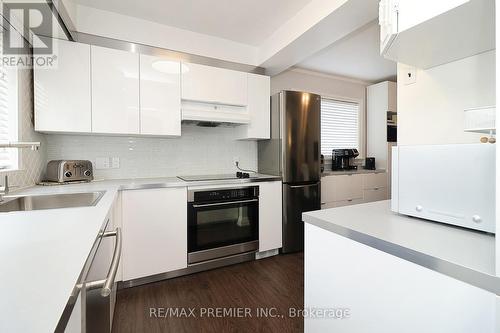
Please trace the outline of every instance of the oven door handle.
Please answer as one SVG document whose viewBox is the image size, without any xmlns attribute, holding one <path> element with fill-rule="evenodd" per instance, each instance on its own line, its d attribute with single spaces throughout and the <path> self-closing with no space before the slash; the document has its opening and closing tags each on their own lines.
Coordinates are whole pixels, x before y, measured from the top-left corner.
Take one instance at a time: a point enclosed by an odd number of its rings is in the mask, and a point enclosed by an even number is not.
<svg viewBox="0 0 500 333">
<path fill-rule="evenodd" d="M 198 208 L 216 206 L 227 205 L 234 204 L 247 203 L 254 202 L 258 202 L 258 199 L 250 199 L 248 200 L 235 201 L 227 202 L 216 203 L 204 204 L 192 204 L 193 208 Z"/>
</svg>

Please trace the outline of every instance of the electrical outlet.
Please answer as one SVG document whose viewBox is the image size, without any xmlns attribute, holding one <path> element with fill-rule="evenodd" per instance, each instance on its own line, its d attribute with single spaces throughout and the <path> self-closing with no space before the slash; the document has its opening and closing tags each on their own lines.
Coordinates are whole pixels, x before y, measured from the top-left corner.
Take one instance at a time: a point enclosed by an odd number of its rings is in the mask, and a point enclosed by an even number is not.
<svg viewBox="0 0 500 333">
<path fill-rule="evenodd" d="M 109 157 L 97 157 L 96 159 L 96 163 L 95 168 L 98 169 L 109 169 L 110 167 L 110 161 Z"/>
<path fill-rule="evenodd" d="M 416 68 L 412 67 L 408 67 L 404 69 L 403 76 L 403 84 L 408 85 L 416 83 L 417 78 L 416 77 Z"/>
<path fill-rule="evenodd" d="M 112 160 L 111 164 L 111 168 L 116 169 L 116 168 L 120 168 L 120 158 L 118 157 L 112 157 L 111 162 Z"/>
</svg>

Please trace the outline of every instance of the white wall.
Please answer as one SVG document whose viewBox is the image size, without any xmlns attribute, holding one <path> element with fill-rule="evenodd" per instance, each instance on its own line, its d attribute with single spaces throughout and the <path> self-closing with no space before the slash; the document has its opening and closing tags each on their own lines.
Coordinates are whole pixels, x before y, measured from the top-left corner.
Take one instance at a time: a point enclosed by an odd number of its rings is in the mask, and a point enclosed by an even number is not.
<svg viewBox="0 0 500 333">
<path fill-rule="evenodd" d="M 233 162 L 233 157 L 239 157 L 241 168 L 257 170 L 257 141 L 236 141 L 237 135 L 237 128 L 220 127 L 216 128 L 208 128 L 192 126 L 183 126 L 181 138 L 155 138 L 107 136 L 47 135 L 48 149 L 48 159 L 83 159 L 92 160 L 95 169 L 97 157 L 120 157 L 120 169 L 111 169 L 95 170 L 95 179 L 102 179 L 166 177 L 182 175 L 230 173 L 236 172 Z"/>
<path fill-rule="evenodd" d="M 302 91 L 319 94 L 325 97 L 329 97 L 347 100 L 355 101 L 360 103 L 361 115 L 360 120 L 361 124 L 360 133 L 360 140 L 361 144 L 360 151 L 360 156 L 364 156 L 366 149 L 365 127 L 366 111 L 366 88 L 369 83 L 362 81 L 330 75 L 302 69 L 295 68 L 284 72 L 271 78 L 271 94 L 277 93 L 283 90 L 287 90 Z"/>
<path fill-rule="evenodd" d="M 416 70 L 416 83 L 408 85 L 403 84 L 403 78 L 407 66 L 403 64 L 398 64 L 398 144 L 436 144 L 459 143 L 474 143 L 479 142 L 480 134 L 463 132 L 463 111 L 468 108 L 495 105 L 495 50 L 440 66 L 427 70 Z"/>
<path fill-rule="evenodd" d="M 500 212 L 500 177 L 497 175 L 500 175 L 500 149 L 498 143 L 496 147 L 496 212 L 499 212 Z M 499 1 L 496 1 L 496 5 L 495 9 L 496 13 L 496 45 L 500 45 L 500 24 L 498 23 L 498 19 L 500 16 L 500 10 Z M 496 236 L 496 275 L 500 277 L 500 236 Z M 499 318 L 497 322 L 498 329 L 500 332 L 500 297 L 497 297 L 497 318 Z M 498 213 L 496 215 L 496 229 L 500 234 L 500 214 Z M 500 85 L 497 85 L 495 91 L 497 100 L 500 100 Z M 495 70 L 496 78 L 500 78 L 500 66 L 497 66 Z M 496 119 L 500 119 L 500 112 L 497 107 L 496 112 Z M 500 54 L 496 54 L 495 58 L 497 62 L 500 61 Z"/>
</svg>

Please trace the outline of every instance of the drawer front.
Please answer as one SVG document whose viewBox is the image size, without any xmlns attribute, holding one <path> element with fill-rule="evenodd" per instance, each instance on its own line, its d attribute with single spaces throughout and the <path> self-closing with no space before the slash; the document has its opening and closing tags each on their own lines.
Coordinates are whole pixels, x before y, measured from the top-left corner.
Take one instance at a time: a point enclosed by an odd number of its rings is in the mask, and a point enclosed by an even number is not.
<svg viewBox="0 0 500 333">
<path fill-rule="evenodd" d="M 352 205 L 360 204 L 364 203 L 364 200 L 360 198 L 356 199 L 353 199 L 338 201 L 332 203 L 333 205 L 333 207 L 340 207 Z"/>
<path fill-rule="evenodd" d="M 338 176 L 327 176 L 321 178 L 321 202 L 332 202 L 336 199 L 335 198 L 334 199 L 336 187 L 335 180 Z"/>
<path fill-rule="evenodd" d="M 363 188 L 366 189 L 371 189 L 378 188 L 387 187 L 387 173 L 383 172 L 383 173 L 364 174 L 364 179 Z"/>
<path fill-rule="evenodd" d="M 363 199 L 363 175 L 343 175 L 341 176 L 335 176 L 334 201 L 341 201 L 355 199 Z M 323 200 L 323 202 L 327 202 L 327 200 Z"/>
<path fill-rule="evenodd" d="M 383 187 L 385 188 L 372 189 L 368 189 L 364 190 L 364 201 L 367 202 L 379 201 L 383 200 L 387 200 L 388 198 L 387 188 Z"/>
</svg>

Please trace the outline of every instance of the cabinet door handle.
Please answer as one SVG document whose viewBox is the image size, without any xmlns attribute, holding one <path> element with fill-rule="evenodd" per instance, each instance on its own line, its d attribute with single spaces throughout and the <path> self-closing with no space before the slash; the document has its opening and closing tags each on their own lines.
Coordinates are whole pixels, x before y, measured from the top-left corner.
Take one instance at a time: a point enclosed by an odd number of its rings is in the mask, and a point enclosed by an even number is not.
<svg viewBox="0 0 500 333">
<path fill-rule="evenodd" d="M 102 233 L 102 237 L 116 237 L 116 240 L 112 259 L 109 271 L 106 279 L 88 282 L 84 283 L 87 289 L 93 289 L 102 288 L 100 293 L 102 297 L 106 297 L 110 295 L 112 291 L 113 286 L 116 276 L 120 259 L 121 258 L 122 242 L 121 228 L 117 227 L 115 231 Z"/>
</svg>

